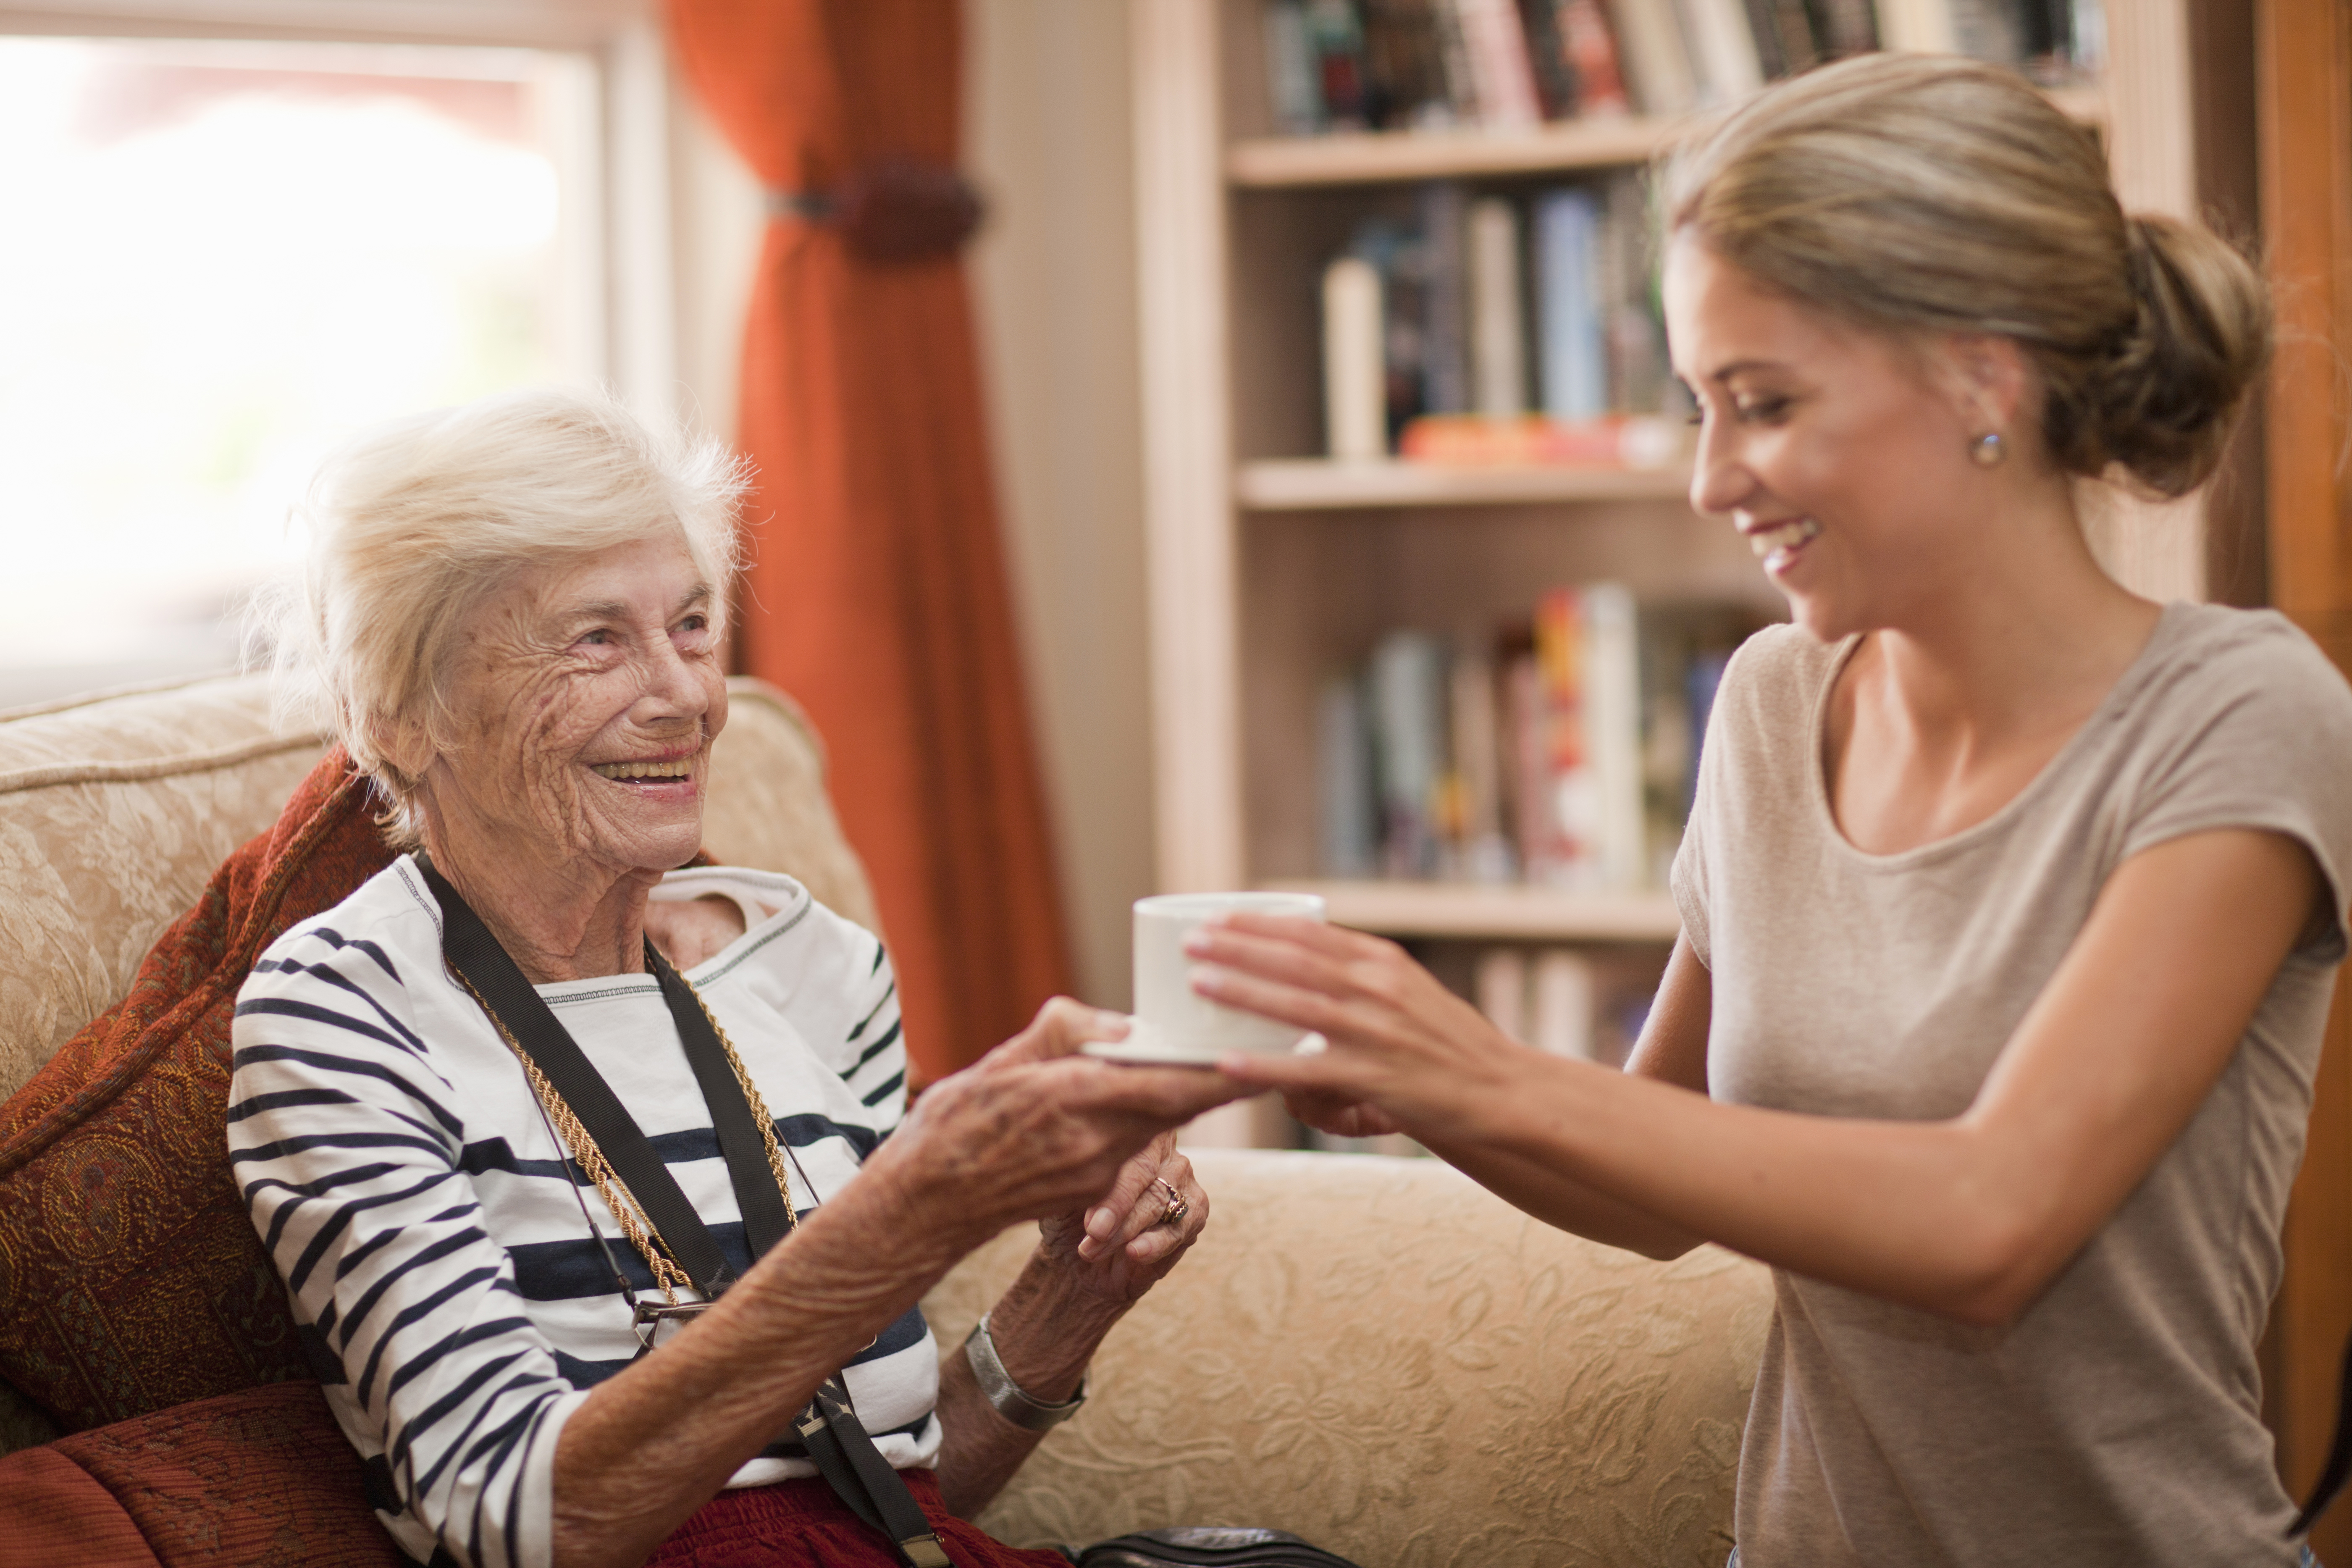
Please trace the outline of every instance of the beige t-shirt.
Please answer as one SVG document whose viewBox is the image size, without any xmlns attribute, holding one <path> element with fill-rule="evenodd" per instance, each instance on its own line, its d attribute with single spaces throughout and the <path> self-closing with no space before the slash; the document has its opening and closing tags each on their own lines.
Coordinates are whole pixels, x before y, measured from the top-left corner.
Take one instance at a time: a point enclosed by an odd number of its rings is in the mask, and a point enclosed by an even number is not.
<svg viewBox="0 0 2352 1568">
<path fill-rule="evenodd" d="M 1710 718 L 1696 806 L 1671 881 L 1690 941 L 1713 976 L 1708 1085 L 1717 1100 L 1821 1115 L 1932 1121 L 1961 1113 L 2075 937 L 2113 868 L 2141 848 L 2200 829 L 2267 827 L 2306 844 L 2327 881 L 2335 918 L 2284 964 L 2222 1075 L 2189 1126 L 2112 1218 L 2012 1327 L 1990 1331 L 1775 1269 L 1776 1310 L 1745 1435 L 1736 1514 L 1743 1567 L 2289 1568 L 2297 1556 L 2282 1534 L 2293 1517 L 2261 1419 L 2256 1346 L 2280 1273 L 2279 1226 L 2298 1163 L 2335 966 L 2346 952 L 2344 867 L 2352 863 L 2352 691 L 2310 642 L 2276 614 L 2175 604 L 2098 711 L 2021 793 L 1984 823 L 1927 846 L 1885 857 L 1857 851 L 1833 825 L 1821 763 L 1824 697 L 1853 643 L 1829 647 L 1790 626 L 1760 633 L 1732 661 Z"/>
</svg>

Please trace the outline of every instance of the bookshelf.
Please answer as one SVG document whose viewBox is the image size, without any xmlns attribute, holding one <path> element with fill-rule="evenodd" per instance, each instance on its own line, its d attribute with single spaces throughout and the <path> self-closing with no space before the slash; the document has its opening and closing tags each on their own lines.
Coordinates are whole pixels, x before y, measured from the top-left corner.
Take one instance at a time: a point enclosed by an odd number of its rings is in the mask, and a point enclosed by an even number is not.
<svg viewBox="0 0 2352 1568">
<path fill-rule="evenodd" d="M 1586 469 L 1554 467 L 1453 468 L 1401 461 L 1340 462 L 1321 458 L 1265 458 L 1243 462 L 1235 470 L 1234 495 L 1237 507 L 1254 513 L 1339 509 L 1565 503 L 1628 500 L 1674 501 L 1686 494 L 1691 473 L 1685 465 L 1654 470 Z"/>
<path fill-rule="evenodd" d="M 1677 127 L 1635 115 L 1532 128 L 1278 136 L 1266 99 L 1261 0 L 1130 0 L 1134 66 L 1159 881 L 1166 890 L 1297 886 L 1324 893 L 1335 921 L 1413 941 L 1436 956 L 1481 944 L 1578 944 L 1661 958 L 1679 922 L 1662 890 L 1578 895 L 1543 889 L 1403 881 L 1334 881 L 1321 876 L 1317 833 L 1316 699 L 1320 683 L 1388 629 L 1408 625 L 1447 633 L 1526 608 L 1543 586 L 1605 578 L 1625 583 L 1641 600 L 1739 601 L 1777 617 L 1780 606 L 1735 532 L 1686 506 L 1687 469 L 1444 468 L 1395 461 L 1338 462 L 1323 458 L 1318 276 L 1367 215 L 1406 215 L 1416 182 L 1445 178 L 1498 195 L 1641 165 L 1664 148 Z M 2191 0 L 2107 0 L 2108 66 L 2100 84 L 2054 94 L 2072 116 L 2101 129 L 2126 207 L 2195 214 L 2200 170 L 2192 101 Z M 2156 508 L 2120 500 L 2094 519 L 2095 544 L 2118 577 L 2157 597 L 2202 597 L 2205 546 L 2200 501 Z M 1250 1136 L 1279 1140 L 1282 1127 L 1264 1118 Z"/>
<path fill-rule="evenodd" d="M 1261 137 L 1234 142 L 1224 154 L 1227 178 L 1235 189 L 1329 186 L 1360 183 L 1618 168 L 1648 160 L 1666 144 L 1674 130 L 1670 123 L 1638 117 L 1588 122 L 1564 121 L 1517 133 L 1460 131 Z"/>
<path fill-rule="evenodd" d="M 1328 917 L 1338 923 L 1393 937 L 1526 941 L 1561 943 L 1634 942 L 1670 944 L 1679 931 L 1679 917 L 1670 895 L 1654 890 L 1578 894 L 1537 887 L 1371 880 L 1276 879 L 1267 885 L 1276 889 L 1318 894 L 1326 900 Z"/>
<path fill-rule="evenodd" d="M 1456 130 L 1442 132 L 1253 137 L 1231 142 L 1224 153 L 1224 176 L 1235 190 L 1315 187 L 1440 178 L 1564 173 L 1622 167 L 1650 160 L 1668 146 L 1677 128 L 1673 122 L 1637 117 L 1552 122 L 1536 130 L 1515 132 Z M 2051 96 L 2072 118 L 2102 128 L 2108 122 L 2105 96 L 2095 87 L 2052 89 Z"/>
</svg>

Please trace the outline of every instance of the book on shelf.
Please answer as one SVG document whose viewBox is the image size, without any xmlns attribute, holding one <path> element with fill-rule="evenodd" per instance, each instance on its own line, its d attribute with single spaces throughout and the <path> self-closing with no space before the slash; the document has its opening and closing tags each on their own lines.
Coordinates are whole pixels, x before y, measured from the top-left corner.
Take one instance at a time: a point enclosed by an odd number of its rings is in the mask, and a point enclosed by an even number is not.
<svg viewBox="0 0 2352 1568">
<path fill-rule="evenodd" d="M 1602 0 L 1265 0 L 1264 54 L 1272 121 L 1278 132 L 1289 135 L 1473 126 L 1507 132 L 1531 129 L 1549 120 L 1623 114 L 1632 107 L 1614 30 Z"/>
<path fill-rule="evenodd" d="M 1517 1042 L 1556 1056 L 1622 1067 L 1654 1001 L 1657 976 L 1652 965 L 1609 960 L 1591 950 L 1563 946 L 1528 948 L 1502 944 L 1479 951 L 1470 963 L 1469 999 L 1498 1031 Z"/>
<path fill-rule="evenodd" d="M 1555 421 L 1572 422 L 1598 417 L 1609 412 L 1603 307 L 1596 284 L 1601 241 L 1601 205 L 1590 189 L 1566 186 L 1541 194 L 1533 202 L 1532 242 L 1538 364 L 1541 411 Z"/>
<path fill-rule="evenodd" d="M 1304 20 L 1315 84 L 1319 97 L 1318 123 L 1334 131 L 1360 131 L 1371 127 L 1367 99 L 1367 60 L 1360 16 L 1352 0 L 1304 0 Z"/>
<path fill-rule="evenodd" d="M 1517 212 L 1507 200 L 1486 196 L 1469 206 L 1467 244 L 1472 406 L 1475 414 L 1487 419 L 1514 419 L 1527 412 L 1526 337 L 1520 263 L 1521 241 Z"/>
<path fill-rule="evenodd" d="M 1461 181 L 1424 183 L 1405 218 L 1393 207 L 1358 225 L 1339 259 L 1358 265 L 1327 273 L 1324 290 L 1327 455 L 1357 460 L 1392 450 L 1414 461 L 1653 468 L 1670 466 L 1685 442 L 1672 428 L 1674 394 L 1647 258 L 1649 218 L 1639 177 L 1624 174 L 1517 195 L 1473 195 Z M 1371 427 L 1361 416 L 1369 349 L 1377 336 L 1385 433 L 1376 453 L 1367 444 Z M 1528 423 L 1528 409 L 1539 407 L 1547 423 Z"/>
<path fill-rule="evenodd" d="M 1559 17 L 1550 0 L 1517 0 L 1532 77 L 1542 118 L 1549 121 L 1571 118 L 1580 111 L 1580 75 L 1570 46 L 1560 31 Z M 1606 113 L 1597 103 L 1583 105 L 1584 113 Z"/>
<path fill-rule="evenodd" d="M 1359 257 L 1346 256 L 1334 260 L 1325 270 L 1322 283 L 1323 349 L 1327 451 L 1340 461 L 1374 460 L 1388 452 L 1388 378 L 1385 363 L 1383 285 L 1376 264 Z"/>
<path fill-rule="evenodd" d="M 1319 699 L 1318 735 L 1322 873 L 1620 891 L 1659 887 L 1687 816 L 1701 740 L 1725 660 L 1759 619 L 1746 606 L 1714 603 L 1639 605 L 1622 585 L 1599 582 L 1542 593 L 1524 619 L 1448 637 L 1405 627 L 1380 637 L 1357 666 L 1330 677 Z"/>
<path fill-rule="evenodd" d="M 1557 116 L 1611 117 L 1627 114 L 1632 110 L 1615 37 L 1600 0 L 1526 0 L 1531 13 L 1549 16 L 1554 25 L 1546 47 L 1556 49 L 1566 62 L 1571 94 Z"/>
<path fill-rule="evenodd" d="M 1540 952 L 1529 968 L 1528 1043 L 1546 1054 L 1589 1061 L 1595 1058 L 1596 995 L 1593 963 L 1584 955 L 1568 948 L 1552 948 Z"/>
<path fill-rule="evenodd" d="M 1416 275 L 1423 290 L 1420 314 L 1422 365 L 1419 405 L 1408 414 L 1459 415 L 1474 407 L 1469 240 L 1469 200 L 1465 187 L 1457 181 L 1435 181 L 1423 184 L 1416 193 L 1417 226 L 1421 254 Z"/>
<path fill-rule="evenodd" d="M 2104 68 L 2105 53 L 2105 0 L 1877 0 L 1868 7 L 1860 0 L 1835 0 L 1820 5 L 1825 22 L 1843 40 L 1860 40 L 1865 22 L 1875 22 L 1871 39 L 1884 47 L 1920 52 L 1959 53 L 2019 68 L 2047 86 L 2094 79 Z"/>
<path fill-rule="evenodd" d="M 1273 122 L 1282 134 L 1298 136 L 1315 134 L 1324 129 L 1322 92 L 1317 79 L 1317 59 L 1307 34 L 1304 0 L 1269 0 L 1264 15 L 1264 46 Z"/>
<path fill-rule="evenodd" d="M 1374 649 L 1369 668 L 1370 737 L 1382 837 L 1381 861 L 1385 875 L 1402 878 L 1427 877 L 1439 870 L 1440 845 L 1454 841 L 1454 812 L 1445 718 L 1448 649 L 1433 635 L 1409 630 L 1389 634 Z"/>
<path fill-rule="evenodd" d="M 1689 113 L 1698 103 L 1698 86 L 1682 22 L 1672 0 L 1615 0 L 1614 13 L 1621 52 L 1634 103 L 1644 114 L 1672 120 Z"/>
<path fill-rule="evenodd" d="M 1637 629 L 1633 595 L 1620 584 L 1603 583 L 1547 591 L 1536 607 L 1532 657 L 1536 679 L 1521 684 L 1521 703 L 1509 717 L 1507 742 L 1517 753 L 1521 798 L 1519 850 L 1524 875 L 1530 882 L 1578 889 L 1624 889 L 1643 886 L 1648 850 L 1641 766 Z"/>
<path fill-rule="evenodd" d="M 1882 47 L 1876 14 L 1872 0 L 1812 0 L 1805 14 L 1813 25 L 1812 47 L 1818 58 L 1832 58 L 1875 51 Z"/>
<path fill-rule="evenodd" d="M 1701 108 L 1722 108 L 1738 102 L 1760 88 L 1764 80 L 1759 41 L 1744 0 L 1677 0 L 1686 23 L 1690 52 Z"/>
<path fill-rule="evenodd" d="M 1440 0 L 1455 11 L 1476 99 L 1478 124 L 1490 130 L 1530 130 L 1544 119 L 1523 21 L 1516 0 Z"/>
<path fill-rule="evenodd" d="M 1537 415 L 1516 418 L 1433 415 L 1416 417 L 1406 426 L 1400 439 L 1399 455 L 1410 461 L 1462 468 L 1536 467 L 1661 472 L 1671 468 L 1687 448 L 1686 429 L 1658 416 L 1607 416 L 1580 421 L 1561 421 Z"/>
<path fill-rule="evenodd" d="M 1441 130 L 1461 123 L 1442 54 L 1433 16 L 1438 0 L 1361 0 L 1368 81 L 1368 115 L 1374 127 L 1384 130 Z"/>
<path fill-rule="evenodd" d="M 2105 65 L 2105 0 L 1266 0 L 1265 65 L 1273 123 L 1285 134 L 1470 126 L 1517 132 L 1548 121 L 1638 112 L 1667 119 L 1738 101 L 1768 81 L 1851 55 L 1884 48 L 1959 53 L 2015 67 L 2048 86 L 2089 79 Z"/>
</svg>

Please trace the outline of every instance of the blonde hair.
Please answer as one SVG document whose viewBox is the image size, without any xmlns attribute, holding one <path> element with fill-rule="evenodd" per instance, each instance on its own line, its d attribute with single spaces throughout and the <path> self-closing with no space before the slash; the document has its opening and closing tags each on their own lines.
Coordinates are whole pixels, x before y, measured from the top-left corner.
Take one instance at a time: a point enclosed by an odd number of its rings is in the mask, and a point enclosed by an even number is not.
<svg viewBox="0 0 2352 1568">
<path fill-rule="evenodd" d="M 420 749 L 444 753 L 453 746 L 448 661 L 467 619 L 521 567 L 592 553 L 675 529 L 714 593 L 713 625 L 722 629 L 729 584 L 740 559 L 735 522 L 747 470 L 723 446 L 651 429 L 609 395 L 530 389 L 394 421 L 360 437 L 324 463 L 299 515 L 312 533 L 303 578 L 258 606 L 258 630 L 278 675 L 281 714 L 330 726 L 380 792 L 389 837 L 404 847 L 417 843 L 416 781 L 394 759 Z"/>
<path fill-rule="evenodd" d="M 2041 378 L 2042 444 L 2061 470 L 2095 478 L 2116 465 L 2159 495 L 2185 494 L 2214 472 L 2236 414 L 2268 359 L 2272 326 L 2266 286 L 2247 260 L 2207 228 L 2157 215 L 2126 216 L 2114 194 L 2097 140 L 2012 72 L 1955 58 L 1883 54 L 1851 58 L 1782 83 L 1757 96 L 1673 155 L 1664 173 L 1664 220 L 1669 234 L 1685 232 L 1767 287 L 1834 317 L 1895 334 L 1980 333 L 2010 338 L 2023 349 Z"/>
</svg>

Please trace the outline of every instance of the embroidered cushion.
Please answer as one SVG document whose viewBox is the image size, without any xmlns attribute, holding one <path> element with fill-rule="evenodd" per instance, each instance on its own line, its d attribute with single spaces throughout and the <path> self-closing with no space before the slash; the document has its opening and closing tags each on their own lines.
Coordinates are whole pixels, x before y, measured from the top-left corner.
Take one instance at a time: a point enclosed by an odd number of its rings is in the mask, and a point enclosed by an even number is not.
<svg viewBox="0 0 2352 1568">
<path fill-rule="evenodd" d="M 0 1111 L 0 1374 L 68 1432 L 138 1415 L 172 1405 L 306 1374 L 280 1284 L 260 1250 L 229 1173 L 222 1134 L 234 999 L 255 955 L 289 924 L 334 904 L 389 859 L 362 781 L 333 751 L 298 786 L 277 824 L 237 850 L 214 875 L 197 903 L 153 945 L 124 999 L 71 1038 Z"/>
</svg>

